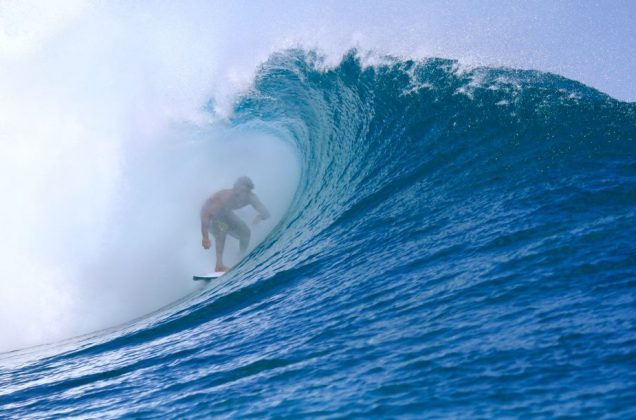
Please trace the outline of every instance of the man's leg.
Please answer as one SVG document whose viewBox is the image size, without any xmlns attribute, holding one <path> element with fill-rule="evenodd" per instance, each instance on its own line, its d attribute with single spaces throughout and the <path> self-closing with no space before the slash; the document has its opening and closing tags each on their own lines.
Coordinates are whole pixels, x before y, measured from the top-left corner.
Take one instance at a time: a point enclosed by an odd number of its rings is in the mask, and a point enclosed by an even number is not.
<svg viewBox="0 0 636 420">
<path fill-rule="evenodd" d="M 225 243 L 226 236 L 226 232 L 222 229 L 221 230 L 218 226 L 214 226 L 213 230 L 213 234 L 215 239 L 216 247 L 215 245 L 216 251 L 216 262 L 215 271 L 219 272 L 229 270 L 224 265 L 222 261 Z"/>
<path fill-rule="evenodd" d="M 229 233 L 235 238 L 239 239 L 239 244 L 241 253 L 244 254 L 247 250 L 249 244 L 251 233 L 249 228 L 246 223 L 239 218 L 239 217 L 232 213 L 233 214 L 228 215 L 227 220 L 230 228 Z"/>
<path fill-rule="evenodd" d="M 239 239 L 239 245 L 241 254 L 245 254 L 249 245 L 249 244 L 251 233 L 248 227 L 246 225 L 245 228 L 241 233 Z"/>
</svg>

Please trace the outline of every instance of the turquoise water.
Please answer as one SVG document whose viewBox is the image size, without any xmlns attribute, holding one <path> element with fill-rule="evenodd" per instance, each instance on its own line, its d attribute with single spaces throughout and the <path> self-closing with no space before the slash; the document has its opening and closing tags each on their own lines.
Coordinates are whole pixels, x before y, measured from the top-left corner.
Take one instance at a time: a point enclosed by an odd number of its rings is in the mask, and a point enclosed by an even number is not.
<svg viewBox="0 0 636 420">
<path fill-rule="evenodd" d="M 636 383 L 636 104 L 621 102 L 577 82 L 547 73 L 495 68 L 464 69 L 452 60 L 407 61 L 387 58 L 384 63 L 364 67 L 354 51 L 333 68 L 326 68 L 317 53 L 291 50 L 273 55 L 257 74 L 253 89 L 237 102 L 232 126 L 271 133 L 293 144 L 302 160 L 302 180 L 288 213 L 268 238 L 222 281 L 153 314 L 122 327 L 50 345 L 0 355 L 0 416 L 5 417 L 273 417 L 322 416 L 395 417 L 586 416 L 635 417 Z"/>
</svg>

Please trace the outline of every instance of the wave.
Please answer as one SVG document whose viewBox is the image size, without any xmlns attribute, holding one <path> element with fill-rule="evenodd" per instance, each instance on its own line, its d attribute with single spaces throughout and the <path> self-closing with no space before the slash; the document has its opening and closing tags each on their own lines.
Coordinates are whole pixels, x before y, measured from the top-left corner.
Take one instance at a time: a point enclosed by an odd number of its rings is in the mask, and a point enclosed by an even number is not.
<svg viewBox="0 0 636 420">
<path fill-rule="evenodd" d="M 502 68 L 462 67 L 456 61 L 436 58 L 415 61 L 385 57 L 370 64 L 355 50 L 331 67 L 314 51 L 290 50 L 275 54 L 259 69 L 252 88 L 235 106 L 232 127 L 279 137 L 297 148 L 302 168 L 300 182 L 289 210 L 271 234 L 220 283 L 126 326 L 36 349 L 2 355 L 0 413 L 11 416 L 143 416 L 389 416 L 426 414 L 430 416 L 602 415 L 633 416 L 634 378 L 630 362 L 636 352 L 633 330 L 636 215 L 636 104 L 620 102 L 580 83 L 547 73 Z"/>
</svg>

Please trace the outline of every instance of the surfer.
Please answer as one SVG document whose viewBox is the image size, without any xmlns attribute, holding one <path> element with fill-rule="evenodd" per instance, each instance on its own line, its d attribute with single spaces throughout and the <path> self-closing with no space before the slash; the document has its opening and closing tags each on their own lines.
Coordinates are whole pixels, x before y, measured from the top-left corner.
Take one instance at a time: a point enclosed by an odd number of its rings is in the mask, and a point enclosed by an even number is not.
<svg viewBox="0 0 636 420">
<path fill-rule="evenodd" d="M 216 243 L 216 264 L 215 271 L 224 272 L 229 269 L 222 263 L 222 259 L 227 233 L 239 240 L 240 252 L 244 253 L 247 249 L 251 233 L 246 223 L 233 213 L 234 210 L 250 205 L 259 212 L 252 222 L 255 224 L 270 217 L 269 212 L 252 191 L 254 187 L 252 180 L 246 176 L 241 176 L 235 182 L 233 188 L 219 191 L 212 195 L 204 204 L 201 210 L 201 221 L 202 245 L 207 251 L 210 247 L 209 231 L 213 233 Z"/>
</svg>

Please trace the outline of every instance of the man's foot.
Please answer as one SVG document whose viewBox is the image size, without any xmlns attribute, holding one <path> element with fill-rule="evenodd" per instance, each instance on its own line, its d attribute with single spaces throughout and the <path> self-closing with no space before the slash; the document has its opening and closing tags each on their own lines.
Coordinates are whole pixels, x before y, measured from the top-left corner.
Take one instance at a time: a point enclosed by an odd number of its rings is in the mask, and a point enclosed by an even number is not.
<svg viewBox="0 0 636 420">
<path fill-rule="evenodd" d="M 216 272 L 227 272 L 228 270 L 228 268 L 226 266 L 222 265 L 217 265 L 215 269 Z"/>
</svg>

